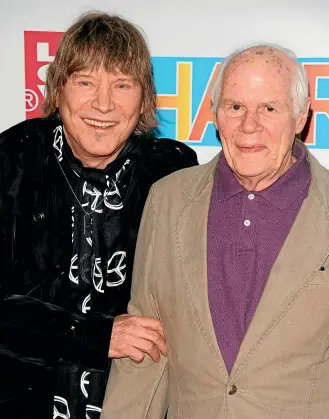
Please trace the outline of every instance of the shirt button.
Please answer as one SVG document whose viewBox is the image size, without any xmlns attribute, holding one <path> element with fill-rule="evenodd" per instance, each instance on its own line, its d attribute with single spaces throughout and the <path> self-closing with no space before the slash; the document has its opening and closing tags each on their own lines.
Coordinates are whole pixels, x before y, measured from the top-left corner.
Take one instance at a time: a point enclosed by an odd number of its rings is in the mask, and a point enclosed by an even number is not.
<svg viewBox="0 0 329 419">
<path fill-rule="evenodd" d="M 251 193 L 251 194 L 248 195 L 248 199 L 251 200 L 253 200 L 255 197 L 255 195 Z"/>
<path fill-rule="evenodd" d="M 250 226 L 251 223 L 250 220 L 246 219 L 245 221 L 244 219 L 244 224 L 246 227 Z"/>
<path fill-rule="evenodd" d="M 228 389 L 228 393 L 229 395 L 233 395 L 237 392 L 237 388 L 236 385 L 232 384 Z"/>
<path fill-rule="evenodd" d="M 33 216 L 33 220 L 37 223 L 42 221 L 42 219 L 43 221 L 45 217 L 44 213 L 40 212 L 42 213 L 34 214 Z"/>
</svg>

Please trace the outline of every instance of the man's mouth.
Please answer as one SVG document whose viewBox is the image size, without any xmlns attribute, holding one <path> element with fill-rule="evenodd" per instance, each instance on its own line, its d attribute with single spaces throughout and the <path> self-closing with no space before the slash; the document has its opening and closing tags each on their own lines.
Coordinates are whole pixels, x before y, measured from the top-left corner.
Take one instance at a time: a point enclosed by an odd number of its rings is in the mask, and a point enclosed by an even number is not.
<svg viewBox="0 0 329 419">
<path fill-rule="evenodd" d="M 255 145 L 251 146 L 238 146 L 238 149 L 243 153 L 249 153 L 260 152 L 264 150 L 265 150 L 266 147 L 261 145 Z"/>
<path fill-rule="evenodd" d="M 84 122 L 91 126 L 93 126 L 99 128 L 103 128 L 103 129 L 111 127 L 115 125 L 116 123 L 117 122 L 103 121 L 98 121 L 98 120 L 83 118 Z"/>
</svg>

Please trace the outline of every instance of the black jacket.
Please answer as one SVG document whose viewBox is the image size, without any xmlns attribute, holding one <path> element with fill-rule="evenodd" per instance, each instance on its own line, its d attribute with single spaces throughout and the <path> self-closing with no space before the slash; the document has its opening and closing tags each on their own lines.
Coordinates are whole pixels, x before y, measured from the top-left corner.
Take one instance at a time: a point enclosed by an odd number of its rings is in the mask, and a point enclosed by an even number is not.
<svg viewBox="0 0 329 419">
<path fill-rule="evenodd" d="M 125 215 L 125 228 L 122 234 L 129 235 L 130 257 L 127 261 L 127 278 L 123 285 L 109 291 L 106 296 L 107 313 L 98 312 L 88 316 L 75 312 L 66 307 L 65 296 L 65 283 L 67 279 L 71 255 L 71 209 L 73 197 L 53 154 L 52 142 L 45 133 L 52 129 L 54 118 L 46 118 L 26 121 L 0 134 L 0 418 L 13 419 L 49 419 L 53 417 L 54 386 L 58 370 L 64 364 L 74 371 L 76 367 L 93 368 L 103 375 L 103 382 L 100 391 L 105 391 L 109 362 L 107 357 L 113 319 L 117 315 L 125 313 L 129 299 L 133 258 L 138 229 L 143 208 L 150 186 L 159 179 L 179 169 L 197 164 L 196 154 L 192 149 L 176 141 L 145 136 L 131 137 L 136 162 L 126 198 Z M 76 410 L 71 418 L 85 418 L 85 412 Z M 61 303 L 53 296 L 61 294 Z M 80 391 L 71 385 L 70 392 Z M 71 384 L 63 382 L 63 386 Z"/>
</svg>

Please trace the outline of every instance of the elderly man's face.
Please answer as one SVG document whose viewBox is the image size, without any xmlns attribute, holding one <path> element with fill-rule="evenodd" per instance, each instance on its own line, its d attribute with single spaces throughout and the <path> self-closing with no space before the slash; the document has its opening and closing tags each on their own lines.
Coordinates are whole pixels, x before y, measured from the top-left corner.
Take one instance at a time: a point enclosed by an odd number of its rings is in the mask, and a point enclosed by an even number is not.
<svg viewBox="0 0 329 419">
<path fill-rule="evenodd" d="M 251 184 L 251 189 L 263 189 L 268 186 L 290 167 L 290 162 L 292 158 L 291 150 L 295 134 L 302 130 L 306 121 L 308 109 L 296 118 L 294 117 L 293 101 L 291 93 L 294 74 L 294 66 L 288 59 L 274 56 L 263 57 L 254 53 L 242 57 L 230 65 L 223 81 L 221 98 L 215 116 L 215 123 L 220 135 L 225 156 L 229 165 L 241 183 L 245 185 Z"/>
<path fill-rule="evenodd" d="M 141 86 L 131 76 L 120 73 L 113 74 L 101 69 L 92 71 L 86 70 L 72 74 L 60 93 L 58 104 L 59 110 L 68 142 L 77 158 L 81 160 L 85 166 L 102 167 L 114 159 L 136 126 L 143 110 Z"/>
</svg>

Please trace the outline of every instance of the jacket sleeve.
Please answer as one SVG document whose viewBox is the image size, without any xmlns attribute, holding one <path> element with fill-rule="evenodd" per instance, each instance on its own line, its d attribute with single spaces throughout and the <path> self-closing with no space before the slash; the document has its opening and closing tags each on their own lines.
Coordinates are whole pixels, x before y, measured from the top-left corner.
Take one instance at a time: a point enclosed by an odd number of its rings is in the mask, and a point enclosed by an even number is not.
<svg viewBox="0 0 329 419">
<path fill-rule="evenodd" d="M 167 359 L 163 356 L 157 364 L 146 355 L 144 361 L 139 364 L 132 361 L 128 358 L 113 360 L 102 411 L 101 419 L 163 419 L 167 409 L 167 386 L 168 382 Z M 144 209 L 137 242 L 133 277 L 131 298 L 128 309 L 129 314 L 159 318 L 156 300 L 152 294 L 152 282 L 153 275 L 152 268 L 156 219 L 153 207 L 153 191 L 152 187 Z"/>
<path fill-rule="evenodd" d="M 86 317 L 67 311 L 58 306 L 31 297 L 27 294 L 18 296 L 13 293 L 15 277 L 13 273 L 17 257 L 15 250 L 15 233 L 16 229 L 15 214 L 15 201 L 18 191 L 22 164 L 20 154 L 16 152 L 24 132 L 20 127 L 8 131 L 0 135 L 0 351 L 7 354 L 8 361 L 20 358 L 38 358 L 42 362 L 55 362 L 60 358 L 94 367 L 108 365 L 108 352 L 114 317 L 110 316 L 95 315 Z"/>
<path fill-rule="evenodd" d="M 60 358 L 87 366 L 94 367 L 105 367 L 108 362 L 108 353 L 113 322 L 114 318 L 110 317 L 93 315 L 86 318 L 63 309 L 58 306 L 41 301 L 25 295 L 10 295 L 4 297 L 0 305 L 0 347 L 20 357 L 29 358 L 38 358 L 54 364 Z"/>
</svg>

